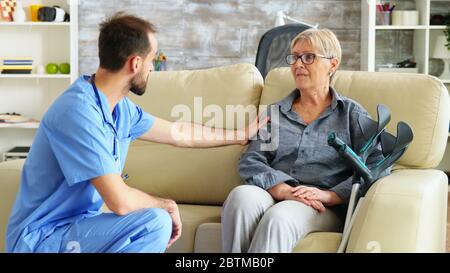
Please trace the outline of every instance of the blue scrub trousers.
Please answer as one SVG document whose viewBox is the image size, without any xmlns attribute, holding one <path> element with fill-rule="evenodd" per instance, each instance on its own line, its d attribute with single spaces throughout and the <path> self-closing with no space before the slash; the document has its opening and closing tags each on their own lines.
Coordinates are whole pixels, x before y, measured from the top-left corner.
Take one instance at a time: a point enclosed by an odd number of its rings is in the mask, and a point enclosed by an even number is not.
<svg viewBox="0 0 450 273">
<path fill-rule="evenodd" d="M 52 234 L 41 242 L 37 247 L 36 252 L 41 253 L 150 253 L 163 253 L 166 249 L 172 233 L 172 219 L 166 210 L 155 208 L 150 209 L 143 209 L 124 216 L 120 216 L 110 213 L 106 213 L 93 217 L 80 220 L 68 225 L 57 228 Z"/>
</svg>

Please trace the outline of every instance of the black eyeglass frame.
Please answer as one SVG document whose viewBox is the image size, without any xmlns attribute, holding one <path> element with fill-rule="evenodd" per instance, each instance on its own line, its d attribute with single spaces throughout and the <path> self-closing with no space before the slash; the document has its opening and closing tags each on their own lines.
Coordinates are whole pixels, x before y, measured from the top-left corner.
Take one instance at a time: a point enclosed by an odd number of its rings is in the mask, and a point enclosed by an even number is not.
<svg viewBox="0 0 450 273">
<path fill-rule="evenodd" d="M 303 64 L 308 65 L 312 65 L 317 57 L 328 59 L 330 60 L 334 58 L 335 57 L 328 57 L 320 54 L 312 53 L 308 53 L 310 52 L 299 55 L 295 54 L 287 54 L 285 60 L 288 65 L 293 65 L 297 63 L 299 59 L 301 60 Z M 312 55 L 313 57 L 311 62 L 306 62 L 303 57 L 308 55 L 310 56 Z M 291 56 L 295 56 L 295 62 L 289 62 L 289 59 Z"/>
</svg>

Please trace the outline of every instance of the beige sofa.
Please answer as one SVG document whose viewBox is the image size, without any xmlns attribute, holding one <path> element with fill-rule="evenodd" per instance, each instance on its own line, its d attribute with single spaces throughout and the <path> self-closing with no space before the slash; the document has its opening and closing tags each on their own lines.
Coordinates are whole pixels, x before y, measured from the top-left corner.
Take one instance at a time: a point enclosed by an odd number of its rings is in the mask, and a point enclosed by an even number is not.
<svg viewBox="0 0 450 273">
<path fill-rule="evenodd" d="M 342 71 L 337 74 L 334 85 L 340 93 L 358 101 L 375 117 L 376 104 L 383 103 L 392 110 L 392 120 L 388 129 L 395 134 L 395 124 L 401 120 L 408 122 L 413 128 L 415 135 L 414 141 L 407 152 L 398 163 L 393 174 L 377 182 L 368 192 L 351 234 L 347 252 L 445 252 L 448 182 L 444 173 L 434 169 L 442 158 L 447 141 L 450 114 L 449 97 L 446 89 L 440 81 L 433 77 L 423 75 L 374 73 Z M 168 252 L 221 252 L 220 225 L 221 206 L 231 189 L 242 183 L 237 172 L 238 159 L 246 147 L 239 146 L 205 149 L 184 149 L 138 141 L 130 147 L 125 171 L 130 177 L 128 184 L 152 194 L 172 198 L 179 203 L 184 228 L 182 237 Z M 175 105 L 188 105 L 190 109 L 202 99 L 203 107 L 213 104 L 225 109 L 226 105 L 267 105 L 284 97 L 295 87 L 288 68 L 276 69 L 269 74 L 264 82 L 257 69 L 248 63 L 206 70 L 152 73 L 147 92 L 143 97 L 133 99 L 147 111 L 164 119 L 175 120 L 170 114 Z M 22 161 L 0 163 L 0 248 L 4 250 L 4 237 L 8 216 L 14 200 L 19 182 Z M 341 235 L 337 233 L 311 233 L 296 246 L 293 252 L 336 252 Z M 211 119 L 191 110 L 196 122 L 205 122 Z M 233 117 L 227 116 L 223 125 L 231 127 Z"/>
</svg>

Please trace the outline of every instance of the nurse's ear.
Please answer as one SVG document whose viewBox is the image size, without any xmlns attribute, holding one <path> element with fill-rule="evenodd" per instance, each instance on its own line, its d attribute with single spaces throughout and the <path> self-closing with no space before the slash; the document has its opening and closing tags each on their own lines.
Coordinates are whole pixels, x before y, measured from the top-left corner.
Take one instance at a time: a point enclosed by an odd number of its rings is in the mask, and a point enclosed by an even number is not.
<svg viewBox="0 0 450 273">
<path fill-rule="evenodd" d="M 131 56 L 128 62 L 130 72 L 134 73 L 132 74 L 137 74 L 141 69 L 142 64 L 143 66 L 143 61 L 141 56 L 137 55 L 132 57 Z"/>
</svg>

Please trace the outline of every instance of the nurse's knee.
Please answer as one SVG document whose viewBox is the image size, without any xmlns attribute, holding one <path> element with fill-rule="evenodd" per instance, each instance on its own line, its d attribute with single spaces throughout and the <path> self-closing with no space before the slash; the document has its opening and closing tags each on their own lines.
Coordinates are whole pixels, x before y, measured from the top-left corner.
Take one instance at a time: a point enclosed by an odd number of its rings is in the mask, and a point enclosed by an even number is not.
<svg viewBox="0 0 450 273">
<path fill-rule="evenodd" d="M 132 238 L 131 242 L 139 240 L 136 247 L 128 249 L 129 251 L 136 252 L 144 252 L 161 253 L 165 251 L 171 236 L 172 230 L 172 220 L 169 213 L 166 210 L 158 208 L 150 208 L 138 211 L 135 216 L 137 217 L 135 222 L 136 228 L 139 232 Z"/>
<path fill-rule="evenodd" d="M 167 210 L 159 208 L 154 208 L 153 211 L 154 217 L 161 227 L 162 228 L 169 228 L 171 231 L 172 225 L 172 219 L 170 215 Z"/>
<path fill-rule="evenodd" d="M 151 208 L 153 209 L 148 209 L 144 215 L 144 217 L 146 217 L 145 221 L 147 222 L 146 226 L 150 229 L 152 229 L 151 232 L 154 232 L 158 234 L 161 238 L 165 238 L 169 241 L 172 231 L 172 219 L 170 215 L 166 210 L 159 208 Z"/>
</svg>

